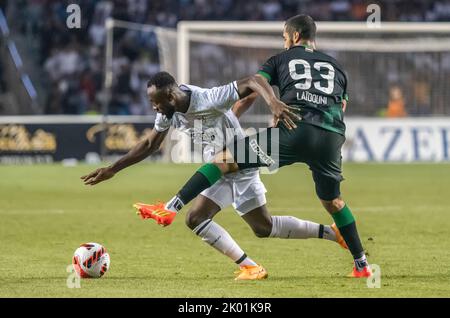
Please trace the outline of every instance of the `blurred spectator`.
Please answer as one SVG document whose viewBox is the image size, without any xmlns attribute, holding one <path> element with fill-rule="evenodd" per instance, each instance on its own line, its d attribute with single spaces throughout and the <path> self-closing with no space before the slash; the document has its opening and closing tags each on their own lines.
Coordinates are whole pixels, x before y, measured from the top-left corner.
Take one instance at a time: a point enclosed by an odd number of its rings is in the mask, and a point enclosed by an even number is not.
<svg viewBox="0 0 450 318">
<path fill-rule="evenodd" d="M 432 113 L 430 95 L 430 86 L 428 82 L 421 80 L 415 82 L 413 87 L 414 97 L 412 104 L 413 104 L 413 110 L 411 111 L 411 115 L 420 116 L 424 116 L 433 114 Z"/>
<path fill-rule="evenodd" d="M 8 0 L 0 0 L 0 9 L 3 11 L 5 11 L 8 5 Z"/>
<path fill-rule="evenodd" d="M 336 0 L 330 2 L 330 9 L 331 13 L 335 20 L 340 21 L 345 21 L 350 20 L 350 14 L 352 6 L 349 0 Z"/>
<path fill-rule="evenodd" d="M 75 76 L 70 76 L 63 83 L 64 87 L 60 88 L 63 93 L 62 98 L 63 114 L 75 114 L 79 115 L 83 114 L 87 111 L 88 107 L 88 97 L 84 94 L 80 93 L 80 83 L 79 79 Z"/>
<path fill-rule="evenodd" d="M 389 95 L 389 99 L 386 112 L 386 117 L 392 118 L 405 117 L 407 116 L 407 113 L 405 109 L 405 103 L 403 94 L 402 89 L 397 85 L 395 85 L 390 88 Z"/>
<path fill-rule="evenodd" d="M 319 21 L 365 21 L 368 14 L 366 10 L 368 4 L 375 3 L 381 7 L 381 20 L 386 21 L 450 21 L 450 0 L 427 1 L 415 0 L 270 0 L 110 0 L 26 0 L 14 1 L 0 0 L 0 8 L 10 10 L 10 26 L 38 44 L 36 48 L 37 58 L 46 76 L 43 80 L 48 91 L 46 109 L 47 113 L 94 113 L 100 110 L 104 77 L 105 21 L 109 16 L 117 19 L 174 28 L 179 20 L 282 20 L 299 13 L 309 14 Z M 116 28 L 114 32 L 114 69 L 113 94 L 109 108 L 112 113 L 145 115 L 153 112 L 145 95 L 145 84 L 149 77 L 159 70 L 158 46 L 155 34 Z M 424 83 L 414 83 L 415 101 L 408 108 L 415 114 L 430 114 L 430 88 Z M 387 116 L 392 117 L 406 116 L 403 93 L 399 86 L 390 88 Z M 68 29 L 65 24 L 67 16 L 66 8 L 69 3 L 79 3 L 82 14 L 82 28 L 78 30 Z M 225 54 L 219 47 L 205 44 L 192 49 L 201 57 L 227 62 Z M 205 85 L 214 85 L 217 72 L 221 72 L 227 77 L 231 71 L 218 63 L 214 65 L 210 63 L 206 65 L 191 65 L 195 68 L 202 68 L 208 81 Z M 399 82 L 401 78 L 390 78 L 399 74 L 394 68 L 379 66 L 373 70 L 381 72 L 391 80 Z M 243 70 L 252 70 L 255 66 L 235 58 L 236 63 Z M 265 58 L 260 56 L 254 63 Z M 354 86 L 360 84 L 355 79 Z M 362 89 L 360 95 L 365 95 Z"/>
<path fill-rule="evenodd" d="M 261 5 L 261 9 L 263 20 L 281 20 L 282 18 L 281 14 L 282 10 L 282 5 L 279 1 L 275 0 L 265 0 Z"/>
<path fill-rule="evenodd" d="M 93 20 L 89 28 L 89 36 L 92 44 L 96 46 L 103 46 L 105 42 L 106 36 L 105 22 L 106 18 L 110 16 L 112 11 L 113 7 L 112 3 L 107 1 L 101 1 L 95 8 L 95 12 L 93 16 Z"/>
<path fill-rule="evenodd" d="M 90 71 L 86 70 L 81 74 L 80 83 L 80 87 L 81 91 L 89 103 L 90 104 L 95 102 L 95 95 L 96 87 L 95 82 Z"/>
<path fill-rule="evenodd" d="M 364 0 L 356 0 L 355 2 L 354 0 L 351 10 L 352 20 L 361 21 L 362 21 L 367 18 L 367 5 Z"/>
</svg>

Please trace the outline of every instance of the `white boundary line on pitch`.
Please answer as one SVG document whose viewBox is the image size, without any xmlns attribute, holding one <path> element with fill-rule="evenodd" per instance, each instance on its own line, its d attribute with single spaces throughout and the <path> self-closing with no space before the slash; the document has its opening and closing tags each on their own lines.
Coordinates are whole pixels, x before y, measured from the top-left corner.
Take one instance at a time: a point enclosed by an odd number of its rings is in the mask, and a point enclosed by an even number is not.
<svg viewBox="0 0 450 318">
<path fill-rule="evenodd" d="M 35 209 L 26 208 L 22 209 L 0 209 L 0 215 L 19 215 L 17 214 L 26 215 L 39 215 L 46 214 L 57 215 L 61 215 L 66 213 L 66 211 L 61 209 Z"/>
</svg>

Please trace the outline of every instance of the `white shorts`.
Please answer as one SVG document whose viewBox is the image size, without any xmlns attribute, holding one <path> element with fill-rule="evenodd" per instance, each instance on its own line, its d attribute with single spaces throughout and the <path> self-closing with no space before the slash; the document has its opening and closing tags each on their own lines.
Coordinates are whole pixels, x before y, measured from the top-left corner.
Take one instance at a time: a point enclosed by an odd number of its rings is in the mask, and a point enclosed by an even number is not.
<svg viewBox="0 0 450 318">
<path fill-rule="evenodd" d="M 230 205 L 232 205 L 239 215 L 242 216 L 254 209 L 266 204 L 266 199 L 265 194 L 267 191 L 259 176 L 259 170 L 246 172 L 245 171 L 233 173 L 223 177 L 211 187 L 203 191 L 201 194 L 214 202 L 222 209 Z"/>
</svg>

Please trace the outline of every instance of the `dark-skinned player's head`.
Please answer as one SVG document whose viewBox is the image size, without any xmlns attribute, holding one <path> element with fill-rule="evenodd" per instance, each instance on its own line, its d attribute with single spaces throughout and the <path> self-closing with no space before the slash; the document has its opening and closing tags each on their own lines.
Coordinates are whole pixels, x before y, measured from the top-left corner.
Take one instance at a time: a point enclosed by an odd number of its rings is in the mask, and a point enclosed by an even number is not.
<svg viewBox="0 0 450 318">
<path fill-rule="evenodd" d="M 179 89 L 175 79 L 172 75 L 167 72 L 157 72 L 147 83 L 147 94 L 149 98 L 154 110 L 165 115 L 169 118 L 171 118 L 174 112 L 179 99 Z"/>
<path fill-rule="evenodd" d="M 316 25 L 313 19 L 308 15 L 301 14 L 292 17 L 287 20 L 284 27 L 283 35 L 284 41 L 284 46 L 286 50 L 292 47 L 300 44 L 309 42 L 314 44 L 316 33 Z"/>
</svg>

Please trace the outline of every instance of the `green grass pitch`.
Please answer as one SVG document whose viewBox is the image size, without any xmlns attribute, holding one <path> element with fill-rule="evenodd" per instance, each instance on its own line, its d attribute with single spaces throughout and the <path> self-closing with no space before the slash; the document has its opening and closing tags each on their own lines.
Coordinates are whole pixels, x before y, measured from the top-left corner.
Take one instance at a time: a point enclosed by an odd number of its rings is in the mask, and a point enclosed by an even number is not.
<svg viewBox="0 0 450 318">
<path fill-rule="evenodd" d="M 252 282 L 235 282 L 233 272 L 237 268 L 231 261 L 201 241 L 184 225 L 184 214 L 179 216 L 171 226 L 162 228 L 149 221 L 143 221 L 135 215 L 132 203 L 169 199 L 195 170 L 195 165 L 146 164 L 127 169 L 111 180 L 93 187 L 85 187 L 78 177 L 92 170 L 93 166 L 63 167 L 59 165 L 39 166 L 0 166 L 0 297 L 273 297 L 450 297 L 450 206 L 449 201 L 450 177 L 450 165 L 416 164 L 412 165 L 344 164 L 343 195 L 357 218 L 359 231 L 371 263 L 378 264 L 381 269 L 381 288 L 367 288 L 365 280 L 354 280 L 344 277 L 352 268 L 351 255 L 332 242 L 314 239 L 302 240 L 260 239 L 254 236 L 246 224 L 229 207 L 214 219 L 227 229 L 249 256 L 266 267 L 269 273 L 268 280 Z M 282 168 L 276 175 L 262 176 L 268 190 L 268 205 L 272 213 L 278 215 L 293 215 L 301 218 L 329 224 L 331 220 L 316 198 L 310 173 L 304 164 Z M 111 270 L 101 279 L 81 280 L 81 288 L 68 288 L 66 282 L 68 275 L 66 271 L 74 251 L 80 244 L 89 241 L 103 243 L 111 256 Z"/>
</svg>

